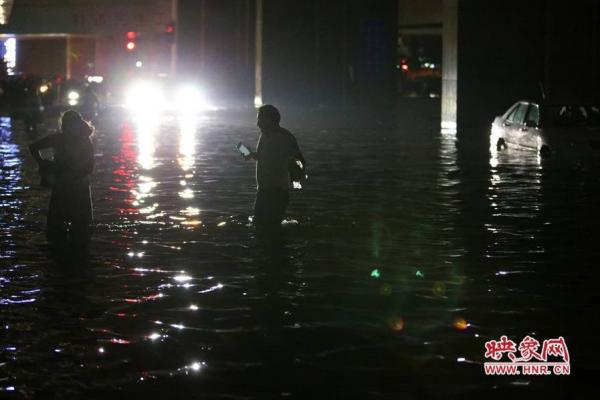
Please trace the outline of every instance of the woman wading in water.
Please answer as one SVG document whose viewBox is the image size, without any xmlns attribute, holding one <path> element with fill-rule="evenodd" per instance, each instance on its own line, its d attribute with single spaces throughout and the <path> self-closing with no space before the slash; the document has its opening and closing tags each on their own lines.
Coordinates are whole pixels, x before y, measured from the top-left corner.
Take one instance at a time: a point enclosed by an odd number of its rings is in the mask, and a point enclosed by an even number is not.
<svg viewBox="0 0 600 400">
<path fill-rule="evenodd" d="M 54 244 L 69 244 L 85 246 L 90 242 L 93 217 L 89 177 L 93 170 L 94 164 L 94 152 L 90 137 L 94 131 L 93 126 L 84 120 L 78 112 L 70 110 L 62 114 L 61 125 L 61 133 L 49 135 L 31 144 L 30 149 L 33 156 L 38 163 L 43 186 L 51 187 L 52 191 L 47 217 L 47 240 Z M 53 149 L 53 160 L 43 159 L 41 152 L 45 149 Z"/>
</svg>

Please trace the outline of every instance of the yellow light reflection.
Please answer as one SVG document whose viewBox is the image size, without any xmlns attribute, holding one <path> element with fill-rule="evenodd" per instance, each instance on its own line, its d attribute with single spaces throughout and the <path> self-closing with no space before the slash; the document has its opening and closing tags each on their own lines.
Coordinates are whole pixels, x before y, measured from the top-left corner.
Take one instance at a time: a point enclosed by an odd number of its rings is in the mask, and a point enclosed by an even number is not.
<svg viewBox="0 0 600 400">
<path fill-rule="evenodd" d="M 195 138 L 197 127 L 197 119 L 192 115 L 183 115 L 179 117 L 180 134 L 179 137 L 179 153 L 178 162 L 183 171 L 188 171 L 192 169 L 194 165 L 195 145 Z"/>
<path fill-rule="evenodd" d="M 147 197 L 147 196 L 156 185 L 156 184 L 157 183 L 153 182 L 153 178 L 146 176 L 140 176 L 139 179 L 140 179 L 140 183 L 138 184 L 139 190 L 139 194 L 140 198 L 142 198 Z"/>
<path fill-rule="evenodd" d="M 158 206 L 158 203 L 155 203 L 151 206 L 149 206 L 144 208 L 140 208 L 139 211 L 142 214 L 151 214 L 155 211 Z"/>
<path fill-rule="evenodd" d="M 456 317 L 453 321 L 452 326 L 456 329 L 460 330 L 464 330 L 468 328 L 470 325 L 464 318 L 460 317 Z"/>
<path fill-rule="evenodd" d="M 194 194 L 192 190 L 188 188 L 187 188 L 177 194 L 182 198 L 185 199 L 190 199 L 194 197 Z"/>
<path fill-rule="evenodd" d="M 200 214 L 200 208 L 188 207 L 180 211 L 180 213 L 184 215 L 191 216 L 196 216 Z"/>
<path fill-rule="evenodd" d="M 187 275 L 178 275 L 173 278 L 173 279 L 178 282 L 185 282 L 189 281 L 193 279 L 191 276 Z"/>
<path fill-rule="evenodd" d="M 197 226 L 202 225 L 202 221 L 198 220 L 187 220 L 189 221 L 184 221 L 180 224 L 187 226 Z"/>
<path fill-rule="evenodd" d="M 139 176 L 139 181 L 136 189 L 132 189 L 131 192 L 135 199 L 132 203 L 132 205 L 137 207 L 145 203 L 145 199 L 152 196 L 152 191 L 157 185 L 151 177 L 147 176 Z M 145 214 L 147 219 L 155 217 L 159 213 L 155 213 L 159 205 L 158 203 L 153 203 L 152 205 L 140 208 L 139 211 L 141 214 Z"/>
<path fill-rule="evenodd" d="M 197 372 L 199 371 L 206 366 L 206 363 L 204 362 L 195 362 L 186 367 L 185 365 L 185 369 L 189 369 L 195 372 Z"/>
<path fill-rule="evenodd" d="M 387 320 L 388 326 L 392 331 L 398 332 L 403 331 L 405 326 L 404 319 L 400 316 L 395 316 L 391 317 Z"/>
<path fill-rule="evenodd" d="M 138 164 L 144 169 L 148 170 L 154 168 L 155 139 L 160 126 L 160 121 L 156 113 L 148 114 L 144 113 L 137 116 L 136 123 L 136 128 L 138 148 Z"/>
<path fill-rule="evenodd" d="M 161 338 L 162 336 L 161 334 L 154 332 L 147 336 L 148 339 L 154 341 Z"/>
</svg>

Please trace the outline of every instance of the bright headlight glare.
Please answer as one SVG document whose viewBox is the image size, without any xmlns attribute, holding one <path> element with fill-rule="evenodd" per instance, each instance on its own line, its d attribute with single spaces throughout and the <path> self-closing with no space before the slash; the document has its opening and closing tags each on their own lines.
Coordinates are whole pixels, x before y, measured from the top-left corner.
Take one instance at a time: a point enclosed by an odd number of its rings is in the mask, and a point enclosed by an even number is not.
<svg viewBox="0 0 600 400">
<path fill-rule="evenodd" d="M 102 83 L 104 79 L 103 76 L 88 76 L 87 79 L 89 83 Z"/>
<path fill-rule="evenodd" d="M 129 90 L 126 97 L 126 104 L 128 107 L 140 110 L 155 110 L 163 107 L 164 101 L 162 93 L 159 87 L 151 83 L 141 82 L 132 86 Z"/>
<path fill-rule="evenodd" d="M 74 91 L 72 91 L 68 93 L 68 98 L 70 101 L 74 101 L 78 100 L 80 96 L 78 92 Z"/>
<path fill-rule="evenodd" d="M 194 87 L 189 86 L 187 87 L 183 87 L 178 90 L 176 94 L 175 101 L 178 110 L 185 111 L 193 111 L 203 109 L 205 106 L 205 101 L 201 93 L 198 89 Z"/>
</svg>

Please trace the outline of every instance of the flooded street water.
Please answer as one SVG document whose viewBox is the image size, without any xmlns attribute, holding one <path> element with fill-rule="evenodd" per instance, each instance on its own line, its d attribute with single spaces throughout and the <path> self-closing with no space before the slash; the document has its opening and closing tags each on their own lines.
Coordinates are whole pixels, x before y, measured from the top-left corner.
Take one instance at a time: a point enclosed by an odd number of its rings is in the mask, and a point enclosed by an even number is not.
<svg viewBox="0 0 600 400">
<path fill-rule="evenodd" d="M 519 151 L 490 152 L 481 139 L 457 144 L 456 136 L 439 134 L 436 105 L 426 105 L 414 112 L 408 109 L 381 116 L 332 115 L 314 119 L 308 111 L 283 116 L 282 124 L 296 135 L 308 163 L 310 179 L 304 190 L 294 191 L 282 236 L 264 243 L 248 222 L 254 197 L 254 164 L 242 160 L 234 146 L 240 141 L 255 147 L 257 132 L 251 111 L 241 113 L 211 112 L 201 118 L 144 118 L 141 122 L 114 115 L 101 119 L 95 139 L 96 163 L 92 188 L 96 228 L 89 254 L 53 254 L 45 244 L 44 229 L 49 192 L 39 186 L 36 166 L 27 151 L 28 137 L 7 118 L 2 119 L 0 135 L 0 230 L 3 236 L 0 257 L 0 397 L 19 398 L 339 398 L 465 398 L 469 396 L 567 396 L 596 371 L 594 341 L 598 334 L 598 281 L 600 178 L 595 164 L 542 162 L 536 154 Z M 563 336 L 570 350 L 571 376 L 484 376 L 485 342 L 503 335 L 517 341 L 529 334 L 541 340 Z M 490 132 L 475 132 L 463 137 L 484 137 Z"/>
</svg>

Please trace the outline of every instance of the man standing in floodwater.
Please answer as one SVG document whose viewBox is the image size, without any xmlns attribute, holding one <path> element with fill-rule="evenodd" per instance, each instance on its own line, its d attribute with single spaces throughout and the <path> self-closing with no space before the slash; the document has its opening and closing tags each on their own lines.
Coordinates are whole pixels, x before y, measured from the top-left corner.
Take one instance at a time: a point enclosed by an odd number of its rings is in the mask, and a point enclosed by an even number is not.
<svg viewBox="0 0 600 400">
<path fill-rule="evenodd" d="M 306 168 L 306 164 L 295 137 L 290 132 L 279 125 L 281 117 L 277 108 L 272 105 L 264 105 L 258 109 L 257 124 L 261 132 L 258 142 L 256 152 L 251 152 L 246 158 L 257 160 L 256 171 L 257 192 L 254 207 L 254 220 L 257 227 L 263 226 L 270 227 L 280 225 L 289 201 L 290 166 L 294 167 L 298 160 L 301 164 L 302 173 Z"/>
</svg>

